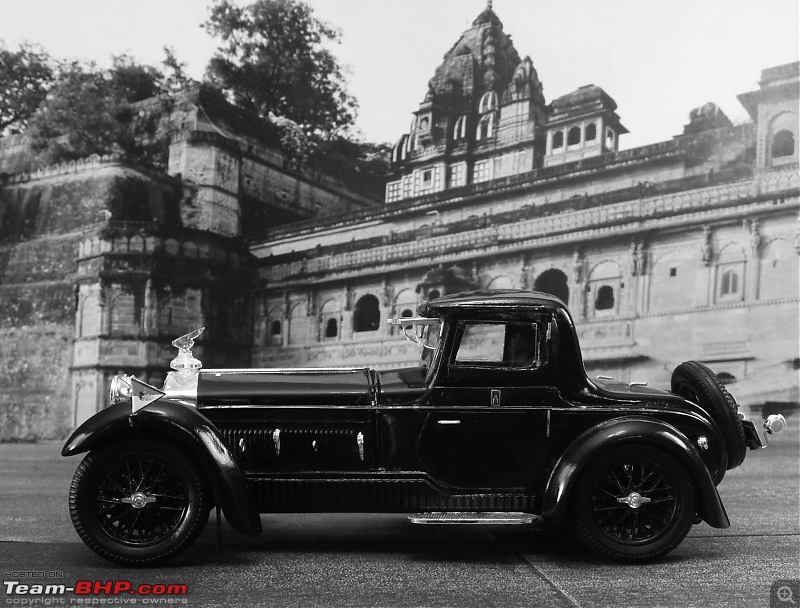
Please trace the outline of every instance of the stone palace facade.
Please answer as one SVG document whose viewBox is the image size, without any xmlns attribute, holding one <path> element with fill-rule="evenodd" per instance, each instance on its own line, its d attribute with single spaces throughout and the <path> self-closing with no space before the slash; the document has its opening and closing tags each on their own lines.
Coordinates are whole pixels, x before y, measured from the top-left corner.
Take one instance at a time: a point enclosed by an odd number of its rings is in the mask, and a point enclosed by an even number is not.
<svg viewBox="0 0 800 608">
<path fill-rule="evenodd" d="M 410 128 L 394 145 L 384 201 L 376 201 L 321 173 L 293 167 L 270 132 L 256 119 L 201 89 L 186 94 L 171 145 L 168 172 L 156 173 L 115 158 L 92 158 L 26 174 L 9 169 L 22 152 L 12 139 L 0 149 L 0 439 L 60 436 L 105 405 L 110 377 L 126 371 L 159 386 L 173 355 L 172 338 L 206 325 L 197 353 L 207 366 L 397 366 L 415 363 L 419 350 L 385 323 L 387 317 L 412 315 L 423 300 L 468 289 L 521 288 L 543 290 L 562 298 L 573 310 L 588 372 L 667 388 L 672 369 L 684 359 L 702 360 L 718 372 L 741 403 L 755 407 L 798 402 L 800 195 L 798 111 L 800 63 L 763 69 L 759 89 L 738 96 L 753 121 L 734 126 L 712 102 L 692 111 L 681 133 L 670 140 L 620 152 L 619 142 L 626 132 L 612 96 L 593 84 L 547 101 L 531 58 L 520 58 L 496 14 L 488 7 L 459 38 L 436 68 Z"/>
<path fill-rule="evenodd" d="M 467 289 L 522 288 L 546 291 L 567 301 L 578 325 L 586 366 L 590 372 L 667 388 L 672 369 L 683 360 L 698 359 L 720 372 L 734 394 L 745 403 L 798 400 L 798 256 L 800 249 L 798 154 L 798 63 L 763 70 L 759 89 L 739 96 L 753 123 L 734 126 L 713 103 L 694 110 L 681 134 L 668 141 L 619 152 L 619 138 L 626 132 L 611 96 L 593 84 L 547 102 L 531 58 L 520 58 L 495 13 L 488 7 L 445 55 L 413 117 L 411 131 L 399 138 L 392 152 L 392 170 L 383 207 L 271 228 L 267 238 L 250 246 L 257 261 L 257 278 L 250 293 L 253 321 L 252 366 L 404 365 L 416 361 L 418 350 L 384 323 L 387 317 L 410 315 L 426 299 Z"/>
</svg>

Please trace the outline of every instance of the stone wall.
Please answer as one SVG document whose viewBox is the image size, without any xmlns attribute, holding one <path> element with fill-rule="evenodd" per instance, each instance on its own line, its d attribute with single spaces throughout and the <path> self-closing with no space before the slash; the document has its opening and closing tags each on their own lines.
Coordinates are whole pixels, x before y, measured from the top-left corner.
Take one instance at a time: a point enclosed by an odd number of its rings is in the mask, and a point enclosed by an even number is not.
<svg viewBox="0 0 800 608">
<path fill-rule="evenodd" d="M 75 286 L 78 276 L 77 258 L 87 230 L 99 230 L 111 219 L 143 223 L 179 223 L 178 205 L 182 188 L 175 180 L 141 171 L 109 157 L 94 157 L 89 159 L 41 169 L 35 173 L 10 176 L 0 188 L 0 441 L 63 438 L 77 422 L 71 403 L 71 372 L 78 291 Z"/>
</svg>

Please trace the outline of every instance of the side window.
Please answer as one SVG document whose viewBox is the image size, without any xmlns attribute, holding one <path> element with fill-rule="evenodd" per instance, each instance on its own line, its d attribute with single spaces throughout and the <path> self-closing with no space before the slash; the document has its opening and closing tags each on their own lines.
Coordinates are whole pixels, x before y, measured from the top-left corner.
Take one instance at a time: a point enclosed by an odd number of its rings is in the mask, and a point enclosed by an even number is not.
<svg viewBox="0 0 800 608">
<path fill-rule="evenodd" d="M 500 324 L 467 324 L 464 329 L 455 359 L 456 363 L 501 363 L 504 346 L 505 334 L 505 326 Z"/>
<path fill-rule="evenodd" d="M 539 339 L 536 325 L 528 323 L 466 323 L 455 356 L 455 364 L 464 366 L 485 365 L 507 368 L 524 368 L 539 367 Z"/>
</svg>

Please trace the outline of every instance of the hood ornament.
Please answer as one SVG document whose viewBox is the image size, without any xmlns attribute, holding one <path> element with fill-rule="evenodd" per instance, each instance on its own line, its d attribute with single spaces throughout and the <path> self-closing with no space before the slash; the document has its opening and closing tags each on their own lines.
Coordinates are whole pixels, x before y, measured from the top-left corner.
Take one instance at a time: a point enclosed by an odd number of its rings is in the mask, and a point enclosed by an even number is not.
<svg viewBox="0 0 800 608">
<path fill-rule="evenodd" d="M 178 372 L 178 374 L 184 376 L 193 372 L 197 372 L 202 367 L 202 363 L 192 355 L 192 349 L 194 342 L 204 331 L 205 327 L 202 327 L 173 340 L 171 344 L 179 350 L 178 354 L 170 363 L 170 367 Z"/>
</svg>

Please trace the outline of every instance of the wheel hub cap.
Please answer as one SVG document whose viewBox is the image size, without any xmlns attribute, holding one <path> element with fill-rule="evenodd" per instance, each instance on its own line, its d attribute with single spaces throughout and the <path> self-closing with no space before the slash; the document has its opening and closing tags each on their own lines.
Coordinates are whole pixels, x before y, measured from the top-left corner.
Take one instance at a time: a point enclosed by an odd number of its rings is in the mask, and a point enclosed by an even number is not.
<svg viewBox="0 0 800 608">
<path fill-rule="evenodd" d="M 156 498 L 152 496 L 148 496 L 141 492 L 134 492 L 131 496 L 127 497 L 121 499 L 121 502 L 129 503 L 133 508 L 140 509 L 144 507 L 148 504 L 156 501 Z"/>
<path fill-rule="evenodd" d="M 626 504 L 631 508 L 635 509 L 639 508 L 643 504 L 651 502 L 651 498 L 641 495 L 637 492 L 631 492 L 628 496 L 616 499 L 620 503 Z"/>
</svg>

